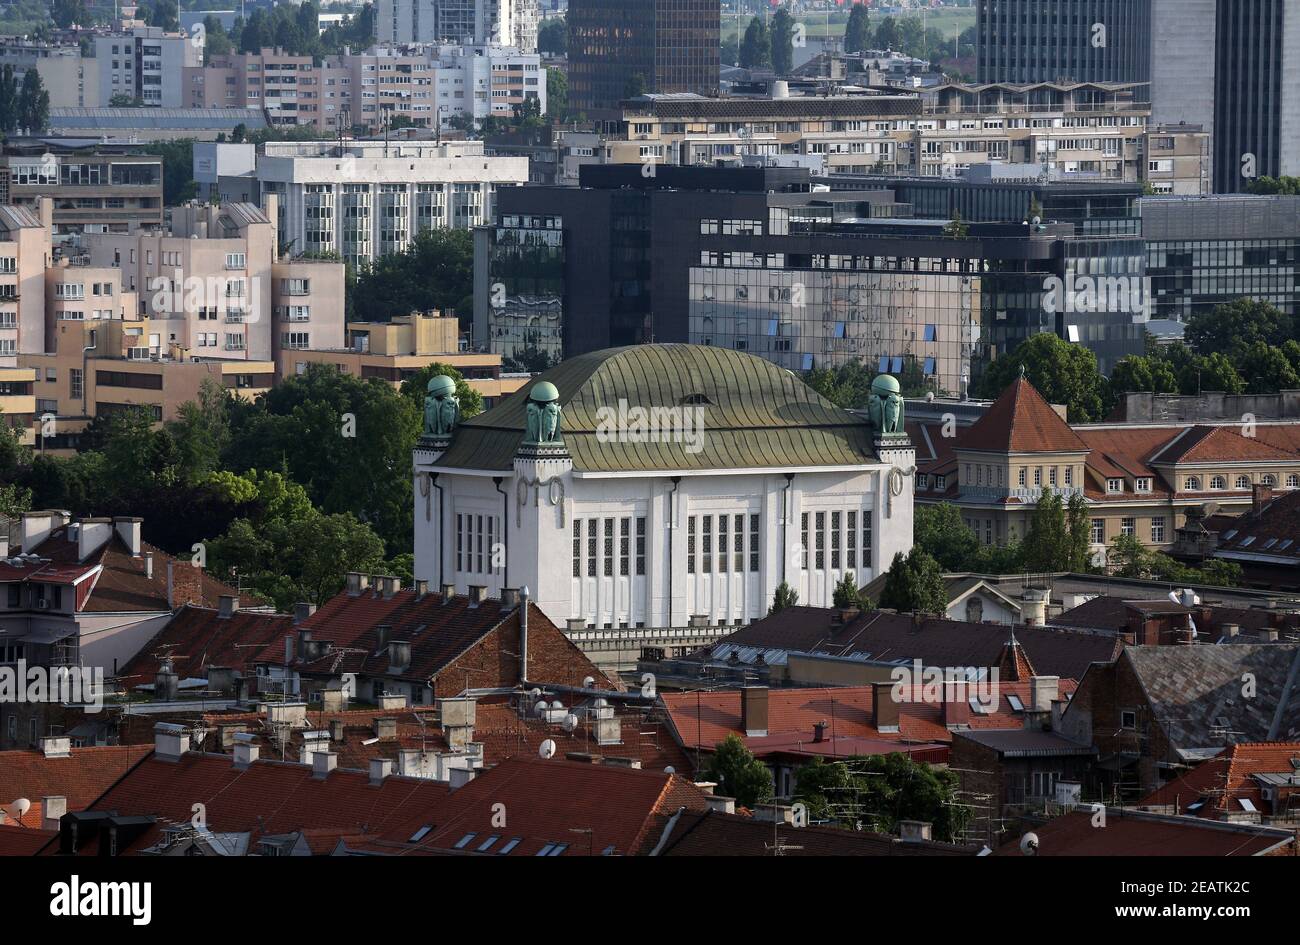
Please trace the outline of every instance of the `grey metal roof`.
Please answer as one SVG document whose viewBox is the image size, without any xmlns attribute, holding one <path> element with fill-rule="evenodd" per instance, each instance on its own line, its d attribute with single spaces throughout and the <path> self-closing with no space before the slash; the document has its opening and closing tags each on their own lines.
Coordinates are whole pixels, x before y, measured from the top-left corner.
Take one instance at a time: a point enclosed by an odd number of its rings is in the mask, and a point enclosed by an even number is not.
<svg viewBox="0 0 1300 945">
<path fill-rule="evenodd" d="M 266 128 L 264 113 L 258 109 L 222 108 L 151 108 L 68 107 L 51 109 L 49 123 L 50 129 L 192 129 L 233 128 L 240 123 L 251 129 Z"/>
</svg>

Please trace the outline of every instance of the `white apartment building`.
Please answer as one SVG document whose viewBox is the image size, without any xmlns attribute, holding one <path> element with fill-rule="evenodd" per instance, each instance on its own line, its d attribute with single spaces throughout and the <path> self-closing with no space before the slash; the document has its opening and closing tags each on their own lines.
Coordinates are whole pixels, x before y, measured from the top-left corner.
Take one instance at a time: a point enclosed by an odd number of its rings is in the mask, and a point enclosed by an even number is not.
<svg viewBox="0 0 1300 945">
<path fill-rule="evenodd" d="M 452 42 L 497 43 L 516 46 L 526 52 L 536 52 L 539 21 L 538 0 L 376 0 L 376 30 L 378 42 L 403 44 Z"/>
<path fill-rule="evenodd" d="M 404 250 L 422 229 L 441 228 L 470 229 L 493 220 L 496 188 L 528 183 L 528 158 L 485 156 L 482 141 L 404 142 L 363 141 L 346 143 L 343 147 L 323 142 L 268 142 L 258 157 L 256 173 L 262 195 L 277 196 L 279 244 L 292 254 L 337 253 L 355 266 L 369 265 L 374 258 Z"/>
<path fill-rule="evenodd" d="M 180 108 L 188 104 L 182 77 L 184 68 L 202 66 L 203 48 L 202 38 L 180 33 L 168 33 L 157 27 L 138 27 L 125 32 L 94 36 L 95 62 L 97 75 L 98 105 L 108 106 L 115 94 L 141 100 L 145 106 Z"/>
</svg>

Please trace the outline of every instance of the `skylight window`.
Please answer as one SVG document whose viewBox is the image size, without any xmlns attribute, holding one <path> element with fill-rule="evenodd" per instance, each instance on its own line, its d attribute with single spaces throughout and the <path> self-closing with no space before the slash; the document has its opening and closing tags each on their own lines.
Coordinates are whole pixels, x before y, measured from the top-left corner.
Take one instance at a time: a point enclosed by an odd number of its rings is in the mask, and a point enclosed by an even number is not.
<svg viewBox="0 0 1300 945">
<path fill-rule="evenodd" d="M 459 839 L 454 845 L 453 849 L 462 849 L 468 846 L 473 841 L 477 834 L 473 832 L 471 832 Z"/>
<path fill-rule="evenodd" d="M 477 852 L 485 852 L 500 839 L 500 835 L 491 835 L 477 847 Z"/>
<path fill-rule="evenodd" d="M 1240 541 L 1240 547 L 1246 547 L 1252 545 L 1255 539 L 1255 536 L 1251 535 L 1247 536 Z"/>
<path fill-rule="evenodd" d="M 1239 533 L 1237 529 L 1231 529 L 1223 535 L 1225 541 L 1230 540 Z"/>
<path fill-rule="evenodd" d="M 1244 798 L 1239 798 L 1239 803 L 1242 809 L 1250 813 L 1256 813 L 1257 809 L 1251 800 Z"/>
<path fill-rule="evenodd" d="M 506 842 L 497 852 L 497 855 L 506 855 L 513 851 L 521 841 L 522 838 L 516 837 Z"/>
<path fill-rule="evenodd" d="M 432 825 L 425 825 L 420 828 L 409 838 L 408 842 L 413 843 L 418 842 L 428 835 L 432 829 Z"/>
<path fill-rule="evenodd" d="M 1281 541 L 1277 547 L 1277 550 L 1282 551 L 1287 549 L 1293 544 L 1293 540 L 1288 538 Z"/>
<path fill-rule="evenodd" d="M 1014 712 L 1024 712 L 1024 706 L 1019 697 L 1013 694 L 1009 694 L 1007 698 Z"/>
</svg>

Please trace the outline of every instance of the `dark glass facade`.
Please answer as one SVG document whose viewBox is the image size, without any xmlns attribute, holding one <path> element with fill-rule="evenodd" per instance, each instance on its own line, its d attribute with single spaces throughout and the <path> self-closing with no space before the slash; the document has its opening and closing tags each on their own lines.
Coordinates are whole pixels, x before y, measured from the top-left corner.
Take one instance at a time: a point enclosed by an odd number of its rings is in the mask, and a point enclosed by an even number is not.
<svg viewBox="0 0 1300 945">
<path fill-rule="evenodd" d="M 977 0 L 977 80 L 982 83 L 1034 83 L 1071 79 L 1083 82 L 1150 82 L 1151 0 Z"/>
<path fill-rule="evenodd" d="M 1216 193 L 1245 192 L 1252 176 L 1280 176 L 1282 167 L 1283 87 L 1286 66 L 1284 41 L 1287 6 L 1293 18 L 1300 14 L 1294 2 L 1286 0 L 1221 0 L 1217 6 L 1215 63 L 1214 140 L 1214 172 Z"/>
<path fill-rule="evenodd" d="M 594 119 L 617 120 L 621 115 L 618 104 L 639 87 L 642 91 L 659 93 L 688 92 L 716 95 L 719 85 L 720 55 L 720 0 L 570 0 L 567 18 L 569 29 L 569 90 L 571 107 Z"/>
<path fill-rule="evenodd" d="M 533 354 L 543 354 L 554 364 L 561 359 L 563 347 L 561 331 L 562 325 L 564 278 L 563 219 L 553 215 L 501 214 L 498 225 L 492 228 L 488 264 L 487 304 L 492 308 L 490 348 L 512 362 Z"/>
</svg>

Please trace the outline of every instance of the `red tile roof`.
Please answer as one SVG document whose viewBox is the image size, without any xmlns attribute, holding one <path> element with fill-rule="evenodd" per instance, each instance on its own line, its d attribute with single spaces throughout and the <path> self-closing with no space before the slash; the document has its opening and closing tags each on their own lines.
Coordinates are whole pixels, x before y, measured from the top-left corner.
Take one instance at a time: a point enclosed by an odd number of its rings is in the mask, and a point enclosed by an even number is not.
<svg viewBox="0 0 1300 945">
<path fill-rule="evenodd" d="M 1028 453 L 1033 452 L 1086 452 L 1089 448 L 1083 441 L 1024 377 L 1016 380 L 990 407 L 978 421 L 957 436 L 956 449 L 996 452 Z"/>
<path fill-rule="evenodd" d="M 1184 464 L 1218 462 L 1263 461 L 1293 461 L 1297 458 L 1295 452 L 1276 447 L 1255 437 L 1244 437 L 1235 427 L 1198 425 L 1187 429 L 1153 457 L 1151 461 L 1163 464 Z"/>
<path fill-rule="evenodd" d="M 17 798 L 26 797 L 37 808 L 44 796 L 65 796 L 68 811 L 83 810 L 152 750 L 152 746 L 120 746 L 72 748 L 69 757 L 48 759 L 42 751 L 20 750 L 0 752 L 0 804 L 7 805 Z M 30 811 L 25 823 L 33 818 Z"/>
<path fill-rule="evenodd" d="M 604 764 L 592 764 L 565 760 L 515 757 L 506 761 L 453 792 L 440 807 L 432 830 L 417 846 L 450 849 L 468 835 L 475 835 L 459 849 L 475 852 L 492 835 L 500 838 L 483 852 L 490 854 L 514 837 L 521 840 L 509 855 L 532 856 L 549 843 L 567 844 L 566 855 L 634 854 L 640 850 L 656 823 L 656 815 L 672 813 L 681 808 L 698 811 L 708 809 L 707 794 L 676 774 Z M 396 831 L 384 831 L 380 838 L 398 842 L 410 838 Z"/>
<path fill-rule="evenodd" d="M 1032 829 L 1039 842 L 1037 856 L 1254 856 L 1270 852 L 1281 846 L 1295 846 L 1293 832 L 1250 825 L 1234 825 L 1193 818 L 1165 816 L 1113 809 L 1107 811 L 1105 829 L 1094 826 L 1094 813 L 1090 809 L 1071 812 Z M 1025 856 L 1020 849 L 1020 837 L 994 850 L 993 856 Z"/>
<path fill-rule="evenodd" d="M 1300 490 L 1277 493 L 1258 510 L 1245 513 L 1219 534 L 1216 553 L 1232 559 L 1240 554 L 1247 556 L 1246 560 L 1263 560 L 1290 566 L 1300 563 Z"/>
<path fill-rule="evenodd" d="M 746 736 L 742 727 L 740 689 L 660 694 L 675 733 L 689 757 L 695 750 L 710 752 L 729 735 L 738 735 L 750 750 L 760 757 L 788 753 L 805 755 L 842 756 L 905 750 L 907 745 L 930 747 L 949 745 L 952 736 L 942 718 L 942 707 L 936 703 L 918 700 L 899 704 L 899 732 L 880 732 L 874 724 L 874 687 L 769 689 L 767 736 Z M 1023 713 L 1014 709 L 1008 697 L 1016 696 L 1023 706 L 1029 704 L 1029 682 L 999 684 L 997 708 L 990 714 L 967 712 L 972 729 L 1006 729 L 1023 727 Z M 1060 679 L 1058 689 L 1063 698 L 1077 688 L 1072 680 Z M 825 722 L 824 742 L 815 741 L 815 725 Z"/>
<path fill-rule="evenodd" d="M 57 833 L 33 829 L 29 826 L 18 827 L 3 824 L 0 828 L 0 857 L 21 857 L 34 856 L 44 846 L 57 837 Z M 25 818 L 25 824 L 29 818 Z"/>
<path fill-rule="evenodd" d="M 1239 816 L 1246 812 L 1241 800 L 1247 800 L 1254 809 L 1267 814 L 1271 805 L 1264 800 L 1258 783 L 1253 777 L 1258 774 L 1284 774 L 1292 777 L 1300 768 L 1300 742 L 1252 742 L 1232 745 L 1217 757 L 1204 762 L 1145 797 L 1138 806 L 1145 807 L 1178 808 L 1175 812 L 1213 819 L 1223 819 L 1231 815 Z M 1296 802 L 1300 807 L 1300 789 L 1296 789 Z"/>
<path fill-rule="evenodd" d="M 231 617 L 222 619 L 216 609 L 186 604 L 172 618 L 117 674 L 127 687 L 153 682 L 163 655 L 169 655 L 179 678 L 205 678 L 211 666 L 250 670 L 261 645 L 283 647 L 283 637 L 293 632 L 292 616 L 244 610 L 236 611 Z"/>
</svg>

